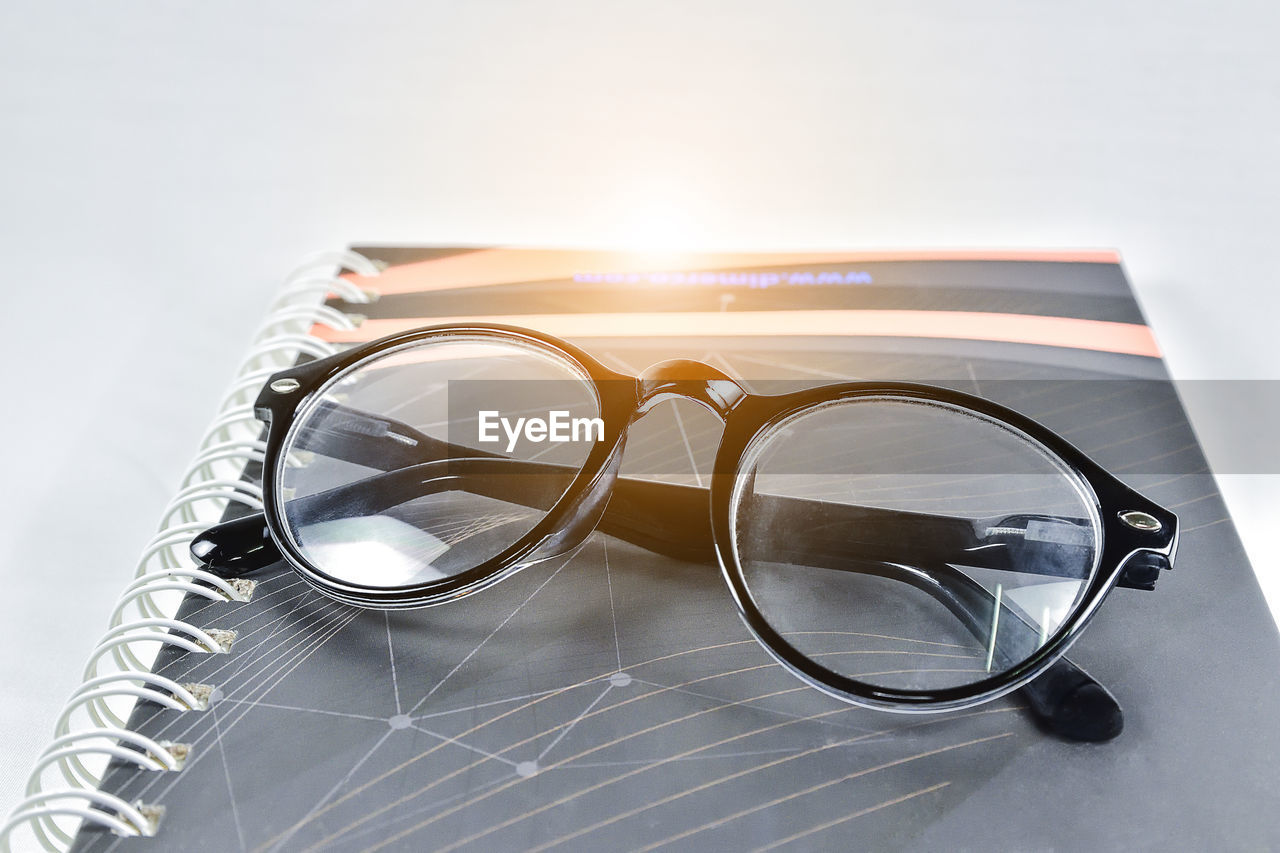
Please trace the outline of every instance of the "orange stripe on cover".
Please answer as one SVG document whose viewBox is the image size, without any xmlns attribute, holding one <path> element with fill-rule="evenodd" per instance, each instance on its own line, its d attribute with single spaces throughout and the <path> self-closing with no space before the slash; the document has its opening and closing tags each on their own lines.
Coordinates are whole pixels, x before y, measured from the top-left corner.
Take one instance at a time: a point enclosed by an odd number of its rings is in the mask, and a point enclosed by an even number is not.
<svg viewBox="0 0 1280 853">
<path fill-rule="evenodd" d="M 543 249 L 496 249 L 481 250 L 390 267 L 374 278 L 348 273 L 343 276 L 360 286 L 385 294 L 419 292 L 571 278 L 578 273 L 634 273 L 672 271 L 724 270 L 799 265 L 905 261 L 1027 261 L 1069 263 L 1119 263 L 1119 255 L 1113 251 L 960 250 L 852 252 L 696 253 L 664 252 L 583 251 Z"/>
<path fill-rule="evenodd" d="M 367 320 L 354 331 L 337 331 L 316 324 L 310 334 L 330 342 L 363 342 L 406 330 L 437 324 L 466 325 L 476 323 L 498 323 L 526 327 L 564 338 L 626 337 L 821 336 L 864 336 L 980 340 L 1068 348 L 1160 358 L 1160 349 L 1147 325 L 1059 317 L 973 312 L 892 310 L 797 310 L 793 311 L 671 312 L 600 314 L 541 314 L 433 317 Z"/>
</svg>

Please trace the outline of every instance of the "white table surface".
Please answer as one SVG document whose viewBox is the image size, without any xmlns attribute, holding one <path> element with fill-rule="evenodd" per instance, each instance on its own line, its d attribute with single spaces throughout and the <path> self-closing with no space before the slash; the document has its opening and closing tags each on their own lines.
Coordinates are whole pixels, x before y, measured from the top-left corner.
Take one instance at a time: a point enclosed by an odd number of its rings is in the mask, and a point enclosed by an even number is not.
<svg viewBox="0 0 1280 853">
<path fill-rule="evenodd" d="M 1280 65 L 1275 4 L 1028 3 L 673 2 L 408 3 L 6 4 L 0 15 L 0 200 L 4 389 L 0 434 L 0 722 L 7 752 L 0 766 L 0 810 L 7 813 L 137 558 L 214 411 L 279 280 L 302 255 L 356 241 L 564 246 L 743 248 L 1118 247 L 1176 378 L 1280 378 L 1275 348 L 1277 226 L 1280 222 Z M 1280 509 L 1280 478 L 1233 468 L 1220 482 L 1274 608 L 1280 603 L 1280 559 L 1266 540 Z M 1192 404 L 1192 422 L 1230 442 L 1273 427 Z"/>
</svg>

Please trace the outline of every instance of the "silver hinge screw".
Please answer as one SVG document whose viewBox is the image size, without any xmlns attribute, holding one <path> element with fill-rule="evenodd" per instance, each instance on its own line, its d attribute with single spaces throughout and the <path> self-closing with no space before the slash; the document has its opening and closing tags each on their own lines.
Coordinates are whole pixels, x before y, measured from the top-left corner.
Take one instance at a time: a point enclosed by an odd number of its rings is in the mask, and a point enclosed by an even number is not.
<svg viewBox="0 0 1280 853">
<path fill-rule="evenodd" d="M 1122 512 L 1118 515 L 1121 521 L 1133 529 L 1145 532 L 1156 532 L 1162 528 L 1162 523 L 1155 517 L 1147 513 L 1140 511 L 1131 510 Z"/>
</svg>

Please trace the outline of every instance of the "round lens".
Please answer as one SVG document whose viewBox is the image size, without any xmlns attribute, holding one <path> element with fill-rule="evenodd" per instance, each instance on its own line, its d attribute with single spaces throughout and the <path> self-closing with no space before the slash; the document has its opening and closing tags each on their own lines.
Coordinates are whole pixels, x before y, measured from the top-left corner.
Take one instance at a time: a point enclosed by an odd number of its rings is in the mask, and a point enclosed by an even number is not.
<svg viewBox="0 0 1280 853">
<path fill-rule="evenodd" d="M 875 687 L 903 691 L 933 691 L 970 685 L 1012 668 L 1048 642 L 1077 608 L 1097 566 L 1101 529 L 1091 489 L 1063 461 L 1029 436 L 987 416 L 944 403 L 906 396 L 876 395 L 830 401 L 788 417 L 754 439 L 744 454 L 732 499 L 734 546 L 751 599 L 766 621 L 794 650 L 835 674 Z"/>
<path fill-rule="evenodd" d="M 279 511 L 295 547 L 314 569 L 343 583 L 374 588 L 393 588 L 442 580 L 477 567 L 503 552 L 529 533 L 566 491 L 604 431 L 593 382 L 579 366 L 557 350 L 515 337 L 477 334 L 434 336 L 371 356 L 334 377 L 306 403 L 291 425 L 278 463 Z"/>
</svg>

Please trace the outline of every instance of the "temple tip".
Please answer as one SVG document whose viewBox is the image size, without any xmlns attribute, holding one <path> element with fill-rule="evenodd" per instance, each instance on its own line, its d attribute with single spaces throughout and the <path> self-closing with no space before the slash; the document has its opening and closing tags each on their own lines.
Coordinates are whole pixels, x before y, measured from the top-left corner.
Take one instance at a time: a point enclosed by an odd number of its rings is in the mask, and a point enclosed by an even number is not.
<svg viewBox="0 0 1280 853">
<path fill-rule="evenodd" d="M 1082 682 L 1058 699 L 1056 708 L 1044 718 L 1045 724 L 1055 733 L 1069 740 L 1088 742 L 1104 742 L 1114 739 L 1122 732 L 1124 725 L 1123 712 L 1118 702 L 1112 694 L 1096 682 Z"/>
<path fill-rule="evenodd" d="M 216 524 L 194 537 L 189 546 L 190 554 L 204 570 L 225 578 L 235 578 L 269 565 L 279 560 L 281 556 L 271 537 L 262 513 L 255 513 L 244 517 Z"/>
</svg>

